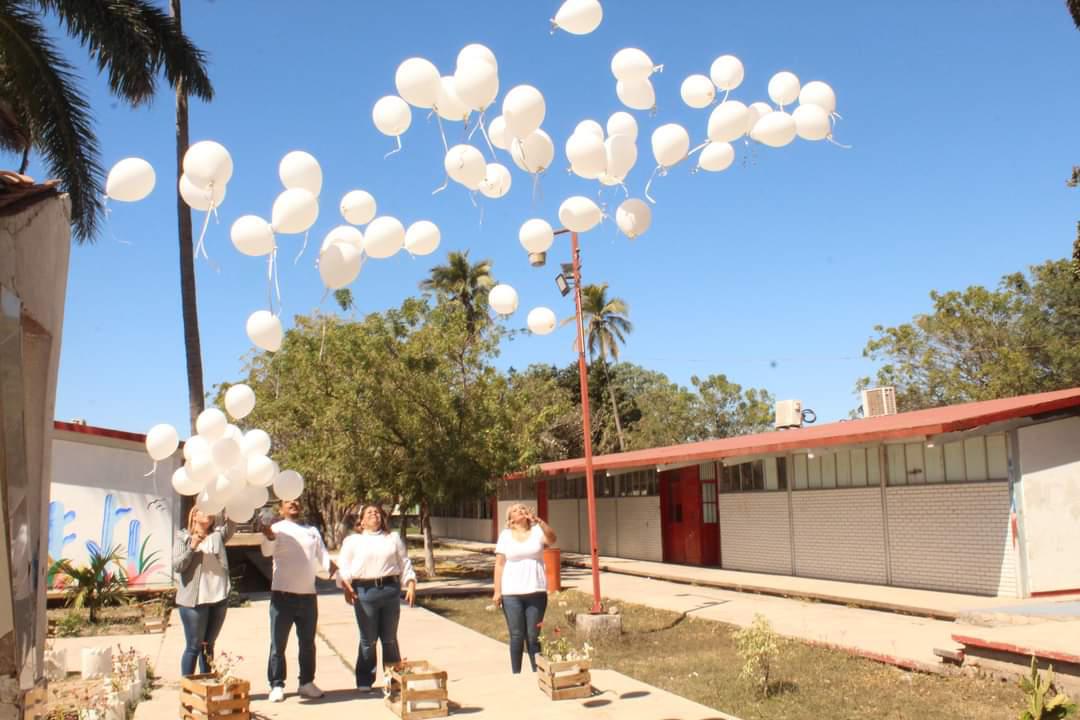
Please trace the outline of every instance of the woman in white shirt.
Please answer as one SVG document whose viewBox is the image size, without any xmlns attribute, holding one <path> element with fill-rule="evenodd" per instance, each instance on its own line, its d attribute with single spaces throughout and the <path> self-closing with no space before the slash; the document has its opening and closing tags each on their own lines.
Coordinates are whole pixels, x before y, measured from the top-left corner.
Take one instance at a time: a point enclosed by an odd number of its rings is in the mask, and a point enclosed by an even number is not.
<svg viewBox="0 0 1080 720">
<path fill-rule="evenodd" d="M 370 690 L 375 679 L 376 659 L 376 641 L 381 642 L 383 666 L 391 665 L 401 661 L 397 638 L 400 610 L 401 587 L 406 586 L 406 599 L 410 607 L 414 605 L 416 577 L 404 543 L 399 535 L 390 533 L 385 514 L 378 505 L 364 505 L 355 521 L 354 534 L 345 538 L 340 551 L 338 563 L 340 576 L 347 600 L 354 608 L 360 638 L 355 674 L 357 688 L 365 692 Z"/>
<path fill-rule="evenodd" d="M 187 529 L 179 533 L 174 548 L 174 568 L 179 580 L 175 602 L 178 606 L 186 641 L 186 646 L 181 659 L 181 675 L 194 674 L 197 660 L 202 673 L 210 672 L 215 642 L 223 625 L 227 609 L 230 581 L 225 543 L 233 533 L 235 526 L 230 520 L 215 527 L 215 516 L 205 514 L 195 507 L 189 513 Z"/>
<path fill-rule="evenodd" d="M 556 534 L 548 524 L 536 516 L 532 509 L 522 504 L 513 504 L 507 511 L 506 528 L 501 532 L 495 549 L 496 557 L 494 580 L 494 604 L 503 608 L 510 636 L 510 653 L 512 673 L 521 673 L 523 651 L 526 643 L 532 671 L 536 671 L 535 655 L 539 652 L 539 627 L 545 614 L 547 602 L 547 589 L 543 550 L 557 541 Z"/>
</svg>

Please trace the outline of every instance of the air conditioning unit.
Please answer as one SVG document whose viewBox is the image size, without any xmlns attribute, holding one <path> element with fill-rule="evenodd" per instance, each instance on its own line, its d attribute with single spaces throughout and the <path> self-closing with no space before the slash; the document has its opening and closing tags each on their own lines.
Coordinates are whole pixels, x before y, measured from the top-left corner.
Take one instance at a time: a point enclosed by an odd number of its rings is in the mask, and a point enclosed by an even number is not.
<svg viewBox="0 0 1080 720">
<path fill-rule="evenodd" d="M 781 429 L 797 427 L 801 427 L 802 423 L 802 405 L 800 400 L 784 400 L 776 402 L 775 409 L 775 429 Z"/>
<path fill-rule="evenodd" d="M 886 415 L 897 415 L 896 399 L 894 386 L 867 389 L 861 392 L 862 400 L 863 416 L 868 418 Z"/>
</svg>

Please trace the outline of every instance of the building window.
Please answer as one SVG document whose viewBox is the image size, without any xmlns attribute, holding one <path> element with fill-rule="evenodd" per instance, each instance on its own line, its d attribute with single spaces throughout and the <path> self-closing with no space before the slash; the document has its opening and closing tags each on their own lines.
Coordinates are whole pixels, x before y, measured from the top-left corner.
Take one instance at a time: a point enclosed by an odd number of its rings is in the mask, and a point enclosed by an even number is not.
<svg viewBox="0 0 1080 720">
<path fill-rule="evenodd" d="M 767 458 L 741 463 L 724 465 L 719 468 L 719 493 L 787 490 L 787 464 L 785 458 Z"/>
<path fill-rule="evenodd" d="M 715 524 L 718 522 L 717 501 L 717 485 L 715 480 L 703 482 L 701 486 L 702 496 L 702 516 L 704 524 Z"/>
<path fill-rule="evenodd" d="M 654 469 L 634 471 L 617 476 L 618 482 L 618 496 L 625 497 L 654 496 L 659 494 L 658 475 Z"/>
<path fill-rule="evenodd" d="M 890 445 L 886 446 L 888 481 L 889 486 L 996 481 L 1008 481 L 1008 454 L 1005 434 L 999 433 L 985 436 L 976 436 L 942 444 L 920 442 Z"/>
</svg>

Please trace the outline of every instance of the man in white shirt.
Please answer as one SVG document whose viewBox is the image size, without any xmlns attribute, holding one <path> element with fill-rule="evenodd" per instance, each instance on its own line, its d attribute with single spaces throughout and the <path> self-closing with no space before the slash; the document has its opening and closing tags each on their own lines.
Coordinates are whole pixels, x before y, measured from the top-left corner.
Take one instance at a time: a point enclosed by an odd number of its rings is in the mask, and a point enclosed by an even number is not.
<svg viewBox="0 0 1080 720">
<path fill-rule="evenodd" d="M 301 522 L 301 505 L 299 500 L 287 500 L 280 503 L 281 519 L 271 525 L 262 527 L 261 551 L 264 556 L 273 557 L 273 573 L 270 608 L 271 644 L 268 664 L 269 702 L 283 702 L 286 676 L 285 652 L 292 625 L 296 626 L 299 649 L 299 695 L 308 698 L 320 698 L 324 693 L 313 683 L 316 665 L 315 637 L 318 615 L 318 608 L 315 584 L 316 573 L 325 573 L 333 577 L 338 569 L 330 558 L 320 533 L 314 528 Z"/>
</svg>

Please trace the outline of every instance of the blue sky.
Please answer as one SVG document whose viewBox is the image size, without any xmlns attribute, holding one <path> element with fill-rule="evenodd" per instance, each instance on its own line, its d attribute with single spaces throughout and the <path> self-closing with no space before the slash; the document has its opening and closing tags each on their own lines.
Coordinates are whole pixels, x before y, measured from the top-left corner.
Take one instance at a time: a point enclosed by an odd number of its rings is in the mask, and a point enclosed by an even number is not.
<svg viewBox="0 0 1080 720">
<path fill-rule="evenodd" d="M 307 253 L 294 265 L 301 236 L 279 236 L 284 317 L 332 309 L 314 268 L 315 250 L 327 231 L 343 222 L 336 208 L 345 191 L 365 188 L 377 198 L 380 214 L 437 222 L 444 240 L 435 256 L 370 261 L 352 287 L 360 314 L 396 306 L 450 249 L 493 260 L 496 278 L 518 289 L 522 306 L 509 324 L 522 327 L 529 308 L 544 304 L 565 317 L 573 306 L 555 290 L 553 268 L 569 259 L 568 243 L 557 241 L 546 269 L 531 269 L 517 240 L 518 225 L 534 216 L 557 223 L 557 207 L 570 194 L 596 196 L 597 184 L 567 174 L 563 144 L 578 122 L 620 110 L 609 60 L 622 47 L 641 47 L 666 69 L 655 77 L 658 114 L 639 113 L 639 158 L 627 185 L 640 198 L 653 165 L 648 137 L 659 124 L 678 121 L 703 140 L 709 110 L 690 110 L 678 98 L 681 81 L 729 52 L 743 59 L 747 78 L 732 98 L 767 101 L 766 83 L 779 69 L 831 83 L 838 95 L 837 139 L 853 148 L 798 141 L 783 149 L 738 146 L 736 164 L 724 173 L 692 175 L 687 162 L 653 184 L 653 228 L 634 242 L 617 233 L 611 220 L 582 236 L 585 281 L 610 283 L 612 293 L 628 300 L 635 329 L 622 356 L 687 385 L 692 374 L 725 373 L 736 382 L 800 400 L 823 420 L 842 418 L 857 404 L 852 384 L 874 368 L 860 353 L 877 323 L 896 325 L 929 308 L 928 291 L 996 283 L 1000 276 L 1069 252 L 1080 196 L 1063 185 L 1078 152 L 1080 37 L 1060 2 L 771 3 L 607 0 L 600 29 L 583 38 L 547 31 L 558 2 L 278 2 L 186 0 L 184 30 L 209 53 L 217 100 L 191 106 L 191 138 L 220 140 L 231 151 L 236 167 L 217 223 L 211 222 L 206 244 L 214 264 L 197 263 L 205 386 L 240 377 L 250 345 L 243 328 L 249 313 L 267 307 L 266 263 L 233 250 L 227 229 L 240 214 L 268 215 L 280 187 L 277 164 L 288 150 L 305 149 L 319 158 L 325 175 L 319 214 Z M 158 186 L 150 197 L 137 204 L 114 203 L 97 243 L 72 250 L 56 415 L 60 419 L 83 418 L 96 425 L 140 432 L 161 421 L 188 431 L 175 216 L 173 102 L 167 88 L 150 108 L 132 111 L 113 99 L 80 48 L 60 40 L 86 81 L 106 167 L 131 154 L 149 159 L 158 172 Z M 424 56 L 451 75 L 458 50 L 470 41 L 488 45 L 499 57 L 501 95 L 516 84 L 533 84 L 545 94 L 548 111 L 543 127 L 556 140 L 556 161 L 533 198 L 532 183 L 500 152 L 514 180 L 510 195 L 475 208 L 461 185 L 430 195 L 443 181 L 441 142 L 435 124 L 416 110 L 401 153 L 383 160 L 392 143 L 371 125 L 371 106 L 393 90 L 394 68 L 408 56 Z M 547 337 L 520 337 L 503 345 L 500 367 L 572 362 L 572 325 Z M 611 215 L 623 194 L 606 191 Z"/>
</svg>

